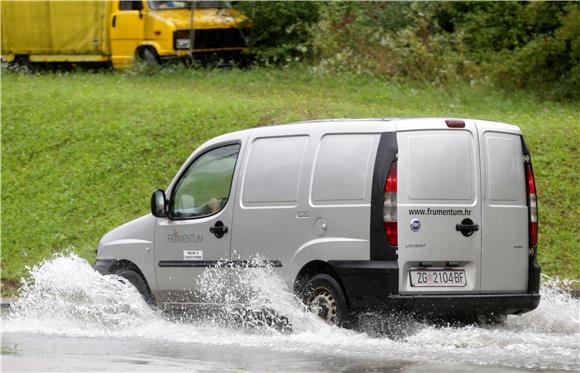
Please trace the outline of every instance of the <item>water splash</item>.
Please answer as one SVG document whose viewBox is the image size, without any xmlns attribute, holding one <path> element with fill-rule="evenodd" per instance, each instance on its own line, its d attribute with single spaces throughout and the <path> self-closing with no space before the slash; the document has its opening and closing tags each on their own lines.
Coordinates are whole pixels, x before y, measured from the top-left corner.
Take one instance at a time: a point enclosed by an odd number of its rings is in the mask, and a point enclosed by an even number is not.
<svg viewBox="0 0 580 373">
<path fill-rule="evenodd" d="M 2 333 L 36 333 L 74 337 L 113 338 L 136 338 L 175 343 L 192 343 L 208 346 L 235 346 L 293 352 L 297 352 L 304 356 L 335 356 L 361 358 L 370 361 L 406 361 L 423 362 L 440 361 L 521 368 L 573 370 L 580 369 L 580 301 L 561 288 L 562 282 L 548 280 L 543 282 L 541 304 L 536 310 L 521 316 L 510 316 L 504 325 L 491 327 L 437 327 L 404 319 L 399 328 L 404 330 L 398 339 L 372 336 L 372 327 L 367 332 L 339 329 L 326 324 L 307 313 L 272 267 L 256 268 L 252 265 L 236 269 L 224 276 L 225 270 L 209 269 L 201 278 L 207 299 L 224 295 L 228 307 L 245 300 L 252 312 L 265 307 L 274 311 L 277 317 L 286 318 L 292 325 L 292 332 L 282 332 L 268 324 L 251 321 L 239 328 L 213 320 L 202 320 L 183 323 L 171 321 L 148 307 L 134 287 L 111 276 L 103 276 L 93 270 L 87 262 L 74 255 L 58 255 L 31 269 L 29 281 L 24 281 L 18 300 L 9 315 L 3 318 Z"/>
<path fill-rule="evenodd" d="M 288 289 L 284 280 L 278 276 L 274 267 L 262 256 L 257 255 L 248 260 L 237 261 L 235 266 L 232 261 L 222 261 L 214 267 L 206 269 L 198 280 L 198 286 L 205 301 L 209 303 L 220 303 L 224 305 L 223 312 L 219 314 L 220 320 L 232 324 L 236 324 L 248 328 L 259 328 L 264 330 L 275 329 L 279 331 L 287 332 L 291 330 L 295 332 L 329 329 L 330 326 L 320 321 L 314 314 L 306 312 L 306 308 L 293 292 Z"/>
<path fill-rule="evenodd" d="M 158 317 L 146 303 L 136 289 L 127 282 L 121 282 L 117 276 L 103 276 L 93 270 L 85 260 L 73 254 L 67 255 L 58 254 L 29 270 L 29 278 L 22 280 L 17 302 L 12 305 L 8 320 L 21 320 L 20 326 L 29 331 L 45 331 L 61 334 L 81 334 L 98 326 L 101 331 L 113 333 L 117 330 L 142 325 Z"/>
<path fill-rule="evenodd" d="M 580 333 L 580 299 L 572 297 L 570 289 L 578 285 L 579 280 L 562 280 L 544 275 L 542 279 L 541 298 L 539 307 L 534 311 L 526 314 L 521 317 L 511 317 L 507 326 L 512 330 L 530 331 L 550 333 L 558 333 L 571 334 Z M 576 343 L 580 345 L 580 340 Z"/>
</svg>

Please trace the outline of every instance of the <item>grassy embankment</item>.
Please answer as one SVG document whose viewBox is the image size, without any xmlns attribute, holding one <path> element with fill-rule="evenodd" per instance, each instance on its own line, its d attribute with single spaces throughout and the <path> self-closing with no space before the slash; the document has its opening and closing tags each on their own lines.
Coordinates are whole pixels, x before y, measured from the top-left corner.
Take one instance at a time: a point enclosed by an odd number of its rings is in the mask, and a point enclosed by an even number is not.
<svg viewBox="0 0 580 373">
<path fill-rule="evenodd" d="M 533 155 L 539 199 L 541 228 L 539 257 L 545 273 L 566 277 L 580 278 L 580 249 L 577 240 L 580 234 L 579 181 L 580 105 L 538 101 L 525 93 L 507 94 L 491 90 L 475 90 L 465 86 L 448 89 L 402 85 L 353 75 L 317 75 L 300 69 L 278 70 L 257 69 L 246 71 L 168 71 L 152 76 L 113 72 L 30 75 L 3 73 L 2 85 L 2 294 L 12 294 L 27 265 L 35 264 L 55 252 L 70 248 L 92 261 L 99 237 L 113 227 L 148 212 L 150 194 L 156 187 L 165 187 L 189 153 L 203 141 L 222 133 L 261 125 L 328 117 L 448 116 L 477 117 L 514 123 L 522 127 Z"/>
</svg>

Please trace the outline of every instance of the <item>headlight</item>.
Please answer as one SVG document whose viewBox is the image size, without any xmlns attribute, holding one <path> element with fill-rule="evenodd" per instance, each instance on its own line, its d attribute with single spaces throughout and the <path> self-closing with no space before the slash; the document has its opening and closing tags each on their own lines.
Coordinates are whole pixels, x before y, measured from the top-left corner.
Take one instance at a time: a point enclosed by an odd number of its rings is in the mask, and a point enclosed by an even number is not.
<svg viewBox="0 0 580 373">
<path fill-rule="evenodd" d="M 185 39 L 181 38 L 183 39 L 176 39 L 176 49 L 189 49 L 190 47 L 190 40 L 189 38 Z"/>
</svg>

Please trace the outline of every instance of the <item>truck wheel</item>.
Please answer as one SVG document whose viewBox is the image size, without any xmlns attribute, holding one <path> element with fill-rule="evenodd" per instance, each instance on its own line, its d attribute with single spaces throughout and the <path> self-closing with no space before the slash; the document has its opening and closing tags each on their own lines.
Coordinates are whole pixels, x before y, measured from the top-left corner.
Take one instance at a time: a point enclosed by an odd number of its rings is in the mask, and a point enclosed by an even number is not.
<svg viewBox="0 0 580 373">
<path fill-rule="evenodd" d="M 336 325 L 340 327 L 347 325 L 349 320 L 349 314 L 345 296 L 338 282 L 332 277 L 326 274 L 318 274 L 310 279 L 304 286 L 300 293 L 300 298 L 307 307 L 309 311 L 316 314 L 327 323 L 332 325 Z"/>
<path fill-rule="evenodd" d="M 145 64 L 155 66 L 160 64 L 160 60 L 158 55 L 156 51 L 152 48 L 144 48 L 138 53 L 140 60 L 144 62 Z"/>
<path fill-rule="evenodd" d="M 114 274 L 124 278 L 132 284 L 139 292 L 143 297 L 146 302 L 151 306 L 155 305 L 154 299 L 149 290 L 147 285 L 141 275 L 134 271 L 130 269 L 120 269 L 114 272 Z"/>
<path fill-rule="evenodd" d="M 36 72 L 38 70 L 37 65 L 31 62 L 30 59 L 28 55 L 16 55 L 12 64 L 17 70 L 24 71 L 32 73 Z"/>
</svg>

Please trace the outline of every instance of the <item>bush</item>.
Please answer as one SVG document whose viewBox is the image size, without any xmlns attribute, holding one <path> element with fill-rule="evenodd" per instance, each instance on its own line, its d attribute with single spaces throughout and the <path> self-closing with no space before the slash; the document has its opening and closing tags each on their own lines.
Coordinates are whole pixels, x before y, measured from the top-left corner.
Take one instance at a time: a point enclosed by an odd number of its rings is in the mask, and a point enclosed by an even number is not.
<svg viewBox="0 0 580 373">
<path fill-rule="evenodd" d="M 452 84 L 462 80 L 472 83 L 493 84 L 508 90 L 526 89 L 550 98 L 579 99 L 580 92 L 580 3 L 573 2 L 326 2 L 240 2 L 239 7 L 252 19 L 254 48 L 259 63 L 265 64 L 304 61 L 311 63 L 319 69 L 338 72 L 349 71 L 398 79 L 407 79 L 430 84 Z"/>
<path fill-rule="evenodd" d="M 312 42 L 318 65 L 324 69 L 345 70 L 397 77 L 403 77 L 426 83 L 442 83 L 453 82 L 464 72 L 468 70 L 469 63 L 463 56 L 463 36 L 459 34 L 451 34 L 442 32 L 432 16 L 435 8 L 429 4 L 397 3 L 370 3 L 327 3 L 321 9 L 319 22 L 312 30 Z"/>
<path fill-rule="evenodd" d="M 318 14 L 319 2 L 305 1 L 286 2 L 280 1 L 269 2 L 259 1 L 239 2 L 237 7 L 251 18 L 252 29 L 250 33 L 251 44 L 259 62 L 268 64 L 273 63 L 284 63 L 304 59 L 310 57 L 310 51 L 307 46 L 310 37 L 309 32 L 310 25 L 318 21 Z"/>
<path fill-rule="evenodd" d="M 574 98 L 580 87 L 575 80 L 572 71 L 579 62 L 571 46 L 580 33 L 579 8 L 578 3 L 550 2 L 504 2 L 489 3 L 453 3 L 443 5 L 439 13 L 449 15 L 454 32 L 464 32 L 466 49 L 469 58 L 485 67 L 486 72 L 498 86 L 508 89 L 522 88 L 565 98 Z"/>
</svg>

